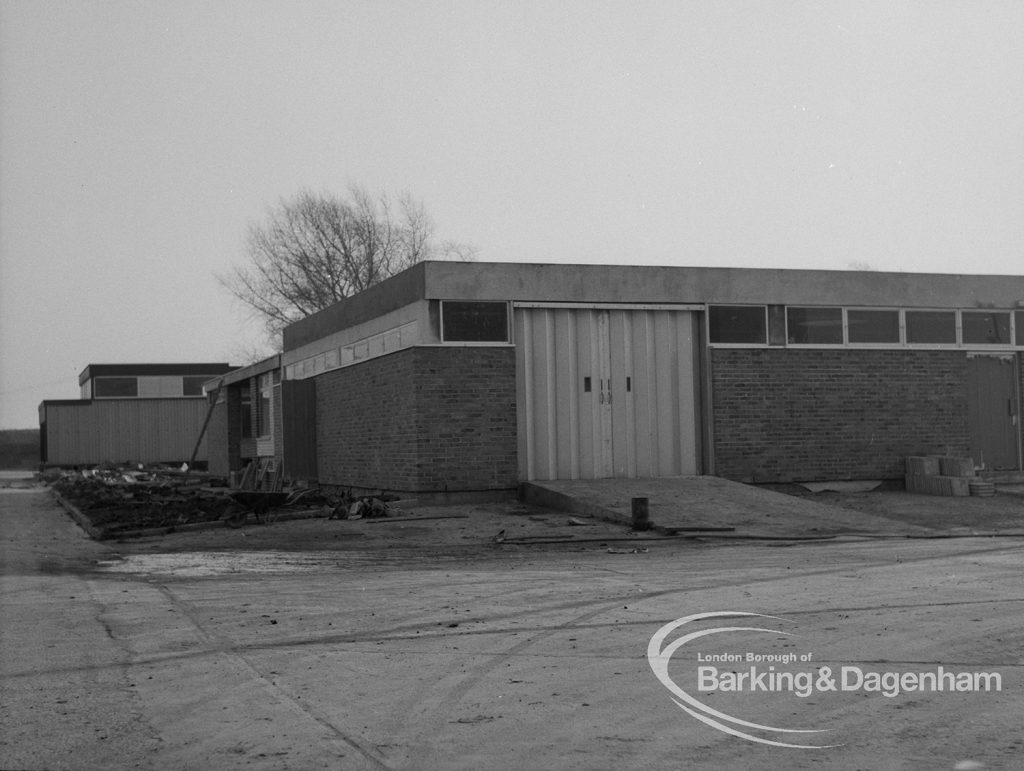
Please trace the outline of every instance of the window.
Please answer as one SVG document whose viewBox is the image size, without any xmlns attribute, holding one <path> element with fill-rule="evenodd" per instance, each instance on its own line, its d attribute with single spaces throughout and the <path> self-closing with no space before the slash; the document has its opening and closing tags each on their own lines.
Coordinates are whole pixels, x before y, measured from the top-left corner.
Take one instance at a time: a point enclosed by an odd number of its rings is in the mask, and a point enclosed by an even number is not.
<svg viewBox="0 0 1024 771">
<path fill-rule="evenodd" d="M 93 398 L 121 398 L 138 396 L 138 382 L 136 377 L 100 377 L 93 380 Z"/>
<path fill-rule="evenodd" d="M 815 306 L 755 305 L 708 305 L 707 310 L 708 337 L 710 344 L 802 346 L 806 345 L 851 346 L 1009 346 L 1024 347 L 1024 310 L 941 309 L 854 308 Z"/>
<path fill-rule="evenodd" d="M 240 389 L 240 409 L 241 431 L 241 437 L 249 439 L 254 438 L 253 430 L 251 389 L 247 381 Z"/>
<path fill-rule="evenodd" d="M 184 376 L 182 379 L 182 395 L 187 396 L 201 396 L 204 382 L 211 379 L 205 376 Z"/>
<path fill-rule="evenodd" d="M 786 310 L 784 305 L 776 304 L 768 305 L 768 329 L 769 345 L 776 346 L 784 346 L 787 340 L 786 333 Z"/>
<path fill-rule="evenodd" d="M 1006 312 L 987 312 L 966 311 L 962 313 L 962 329 L 963 343 L 968 344 L 1007 345 L 1011 344 L 1010 331 L 1010 314 Z"/>
<path fill-rule="evenodd" d="M 907 344 L 956 344 L 956 314 L 952 311 L 906 311 L 906 320 Z"/>
<path fill-rule="evenodd" d="M 843 321 L 841 308 L 795 307 L 787 307 L 787 320 L 788 340 L 789 344 L 839 345 L 843 344 Z"/>
<path fill-rule="evenodd" d="M 502 302 L 466 302 L 444 301 L 441 303 L 442 313 L 442 341 L 447 342 L 509 342 L 507 303 Z"/>
<path fill-rule="evenodd" d="M 900 339 L 899 310 L 847 310 L 848 343 L 870 344 L 899 343 Z"/>
<path fill-rule="evenodd" d="M 272 375 L 269 373 L 258 376 L 257 413 L 257 437 L 264 437 L 271 436 L 273 432 L 272 427 L 271 399 L 272 387 Z"/>
<path fill-rule="evenodd" d="M 709 306 L 709 333 L 711 343 L 732 343 L 767 344 L 767 319 L 765 306 Z"/>
</svg>

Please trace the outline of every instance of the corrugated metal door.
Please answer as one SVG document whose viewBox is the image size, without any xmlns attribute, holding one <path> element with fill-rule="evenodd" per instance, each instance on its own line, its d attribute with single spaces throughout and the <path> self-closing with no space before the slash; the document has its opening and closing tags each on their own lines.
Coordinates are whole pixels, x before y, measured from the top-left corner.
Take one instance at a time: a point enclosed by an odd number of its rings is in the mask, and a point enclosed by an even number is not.
<svg viewBox="0 0 1024 771">
<path fill-rule="evenodd" d="M 976 464 L 983 464 L 987 470 L 1015 470 L 1020 468 L 1018 452 L 1019 436 L 1019 413 L 1016 383 L 1017 364 L 1015 355 L 973 355 L 968 357 L 968 419 L 970 432 L 971 454 Z"/>
<path fill-rule="evenodd" d="M 694 355 L 695 325 L 693 312 L 678 310 L 520 307 L 516 309 L 517 381 L 521 475 L 527 480 L 671 476 L 698 473 L 698 439 Z"/>
</svg>

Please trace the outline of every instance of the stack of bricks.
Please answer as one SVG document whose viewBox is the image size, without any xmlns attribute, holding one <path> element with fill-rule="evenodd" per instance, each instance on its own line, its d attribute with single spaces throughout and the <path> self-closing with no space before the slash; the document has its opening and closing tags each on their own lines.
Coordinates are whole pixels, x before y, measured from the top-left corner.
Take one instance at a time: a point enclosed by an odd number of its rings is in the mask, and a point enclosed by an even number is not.
<svg viewBox="0 0 1024 771">
<path fill-rule="evenodd" d="M 976 477 L 972 458 L 945 456 L 908 456 L 906 460 L 906 488 L 907 492 L 946 496 L 967 496 L 971 494 L 970 484 Z"/>
</svg>

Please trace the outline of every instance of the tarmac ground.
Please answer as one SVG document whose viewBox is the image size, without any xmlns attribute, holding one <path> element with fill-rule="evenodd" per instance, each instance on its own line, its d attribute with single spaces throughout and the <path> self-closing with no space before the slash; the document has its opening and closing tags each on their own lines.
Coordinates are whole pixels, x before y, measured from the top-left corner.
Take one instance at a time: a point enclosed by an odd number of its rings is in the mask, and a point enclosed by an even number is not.
<svg viewBox="0 0 1024 771">
<path fill-rule="evenodd" d="M 936 498 L 890 490 L 821 492 L 751 489 L 740 503 L 724 501 L 722 490 L 694 488 L 683 527 L 736 528 L 731 530 L 634 533 L 620 522 L 513 501 L 446 507 L 418 507 L 382 520 L 307 519 L 182 532 L 114 542 L 91 541 L 45 489 L 8 487 L 0 492 L 0 683 L 0 768 L 51 769 L 166 768 L 583 769 L 756 768 L 971 769 L 1024 767 L 1019 717 L 1023 710 L 1024 588 L 1021 579 L 1024 497 L 1002 490 L 993 498 Z"/>
</svg>

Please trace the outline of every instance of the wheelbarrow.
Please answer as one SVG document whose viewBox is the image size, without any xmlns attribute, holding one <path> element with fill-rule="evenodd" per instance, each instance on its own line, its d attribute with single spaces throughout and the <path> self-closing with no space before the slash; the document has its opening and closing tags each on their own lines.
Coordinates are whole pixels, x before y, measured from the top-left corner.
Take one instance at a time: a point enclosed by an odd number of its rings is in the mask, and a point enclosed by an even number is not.
<svg viewBox="0 0 1024 771">
<path fill-rule="evenodd" d="M 224 518 L 228 525 L 235 528 L 242 526 L 247 519 L 249 512 L 254 513 L 257 522 L 261 524 L 269 524 L 273 519 L 272 510 L 298 499 L 295 493 L 244 490 L 236 490 L 228 494 L 234 503 L 229 509 Z"/>
</svg>

